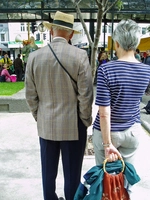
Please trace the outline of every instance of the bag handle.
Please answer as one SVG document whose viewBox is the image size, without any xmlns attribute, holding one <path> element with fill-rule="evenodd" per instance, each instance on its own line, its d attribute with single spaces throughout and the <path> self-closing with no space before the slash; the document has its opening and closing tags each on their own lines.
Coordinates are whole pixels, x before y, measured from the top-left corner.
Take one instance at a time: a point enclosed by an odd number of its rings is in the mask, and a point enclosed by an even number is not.
<svg viewBox="0 0 150 200">
<path fill-rule="evenodd" d="M 104 172 L 108 172 L 106 170 L 106 163 L 108 162 L 108 158 L 106 158 L 103 163 L 103 168 Z M 122 171 L 120 172 L 123 172 L 125 168 L 125 164 L 122 158 L 118 158 L 121 160 L 122 164 Z"/>
<path fill-rule="evenodd" d="M 77 84 L 77 83 L 72 77 L 66 69 L 59 60 L 55 53 L 49 43 L 48 45 L 49 47 L 55 57 L 60 65 L 69 76 L 70 77 L 72 81 L 74 81 L 75 84 Z"/>
</svg>

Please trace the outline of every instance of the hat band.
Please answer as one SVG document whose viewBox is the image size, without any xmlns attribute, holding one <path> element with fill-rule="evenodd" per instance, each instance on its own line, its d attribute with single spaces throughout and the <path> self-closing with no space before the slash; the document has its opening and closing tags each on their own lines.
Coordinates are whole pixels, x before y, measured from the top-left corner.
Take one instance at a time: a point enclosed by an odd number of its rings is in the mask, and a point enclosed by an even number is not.
<svg viewBox="0 0 150 200">
<path fill-rule="evenodd" d="M 73 28 L 73 24 L 72 23 L 68 23 L 60 20 L 53 20 L 53 24 L 62 25 L 60 26 L 65 26 L 72 29 Z"/>
</svg>

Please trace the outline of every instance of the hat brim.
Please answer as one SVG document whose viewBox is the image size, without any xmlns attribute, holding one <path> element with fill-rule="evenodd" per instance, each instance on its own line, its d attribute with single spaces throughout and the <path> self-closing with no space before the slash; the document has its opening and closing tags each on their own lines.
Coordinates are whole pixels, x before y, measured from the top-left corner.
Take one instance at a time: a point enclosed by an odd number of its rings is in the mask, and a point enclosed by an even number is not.
<svg viewBox="0 0 150 200">
<path fill-rule="evenodd" d="M 52 26 L 62 27 L 63 28 L 74 31 L 74 34 L 80 34 L 80 32 L 68 27 L 60 25 L 47 22 L 43 22 L 43 25 L 49 30 L 50 30 Z"/>
</svg>

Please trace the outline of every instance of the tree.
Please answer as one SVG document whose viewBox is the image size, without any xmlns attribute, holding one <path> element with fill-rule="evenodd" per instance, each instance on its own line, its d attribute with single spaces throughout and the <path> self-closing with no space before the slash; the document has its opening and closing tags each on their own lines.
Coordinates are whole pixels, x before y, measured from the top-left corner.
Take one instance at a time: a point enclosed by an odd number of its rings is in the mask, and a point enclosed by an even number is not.
<svg viewBox="0 0 150 200">
<path fill-rule="evenodd" d="M 101 32 L 101 28 L 102 22 L 104 16 L 113 6 L 117 5 L 117 6 L 120 11 L 123 7 L 123 2 L 120 0 L 114 0 L 113 4 L 112 2 L 111 4 L 110 1 L 106 0 L 95 0 L 96 3 L 98 7 L 97 20 L 97 26 L 95 35 L 94 40 L 93 42 L 91 38 L 91 37 L 88 31 L 85 23 L 83 19 L 82 14 L 80 10 L 79 5 L 82 0 L 72 0 L 72 2 L 73 2 L 80 19 L 80 23 L 81 22 L 88 39 L 89 43 L 89 45 L 91 48 L 91 64 L 92 70 L 93 82 L 94 80 L 96 69 L 96 57 L 98 48 L 98 44 Z"/>
</svg>

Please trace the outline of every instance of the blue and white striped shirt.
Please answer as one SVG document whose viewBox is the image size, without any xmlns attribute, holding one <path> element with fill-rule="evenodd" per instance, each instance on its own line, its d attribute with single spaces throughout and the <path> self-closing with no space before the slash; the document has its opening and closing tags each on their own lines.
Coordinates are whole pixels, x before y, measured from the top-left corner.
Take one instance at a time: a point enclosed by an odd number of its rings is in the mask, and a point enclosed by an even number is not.
<svg viewBox="0 0 150 200">
<path fill-rule="evenodd" d="M 135 123 L 140 123 L 140 110 L 139 108 L 140 100 L 145 91 L 150 80 L 150 66 L 142 63 L 138 63 L 121 61 L 117 60 L 118 61 L 111 61 L 105 64 L 103 64 L 98 68 L 97 81 L 97 88 L 96 99 L 95 104 L 99 106 L 111 106 L 111 131 L 122 131 L 130 127 Z M 94 122 L 93 128 L 100 130 L 100 121 L 99 114 L 98 112 L 96 118 Z"/>
</svg>

